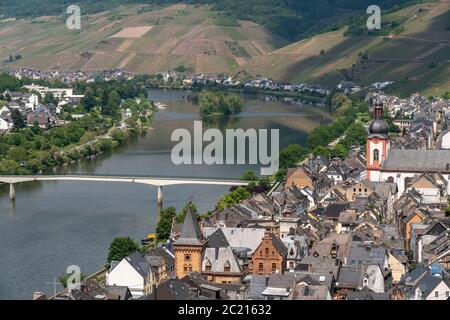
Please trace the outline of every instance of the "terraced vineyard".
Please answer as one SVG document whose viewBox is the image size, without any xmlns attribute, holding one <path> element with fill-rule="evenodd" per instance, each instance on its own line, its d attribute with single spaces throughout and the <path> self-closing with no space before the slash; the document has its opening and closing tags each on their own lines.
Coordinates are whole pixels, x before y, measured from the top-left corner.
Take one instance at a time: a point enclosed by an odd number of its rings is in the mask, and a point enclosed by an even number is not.
<svg viewBox="0 0 450 320">
<path fill-rule="evenodd" d="M 21 20 L 14 22 L 4 22 L 0 24 L 0 56 L 4 61 L 10 55 L 21 55 L 22 59 L 9 63 L 3 63 L 2 67 L 27 67 L 45 70 L 76 70 L 91 71 L 115 68 L 123 68 L 131 72 L 144 73 L 153 73 L 166 71 L 170 68 L 184 66 L 196 72 L 214 73 L 225 72 L 232 72 L 252 58 L 266 53 L 284 43 L 254 23 L 245 21 L 239 26 L 220 26 L 215 23 L 215 13 L 207 6 L 188 6 L 181 3 L 167 7 L 122 6 L 111 11 L 82 17 L 82 29 L 78 31 L 68 30 L 62 17 L 49 17 L 32 20 Z"/>
<path fill-rule="evenodd" d="M 387 90 L 405 96 L 418 91 L 428 94 L 440 94 L 450 89 L 450 80 L 448 76 L 450 72 L 450 3 L 444 0 L 439 1 L 417 4 L 382 17 L 382 19 L 400 21 L 403 32 L 382 37 L 348 37 L 344 36 L 346 28 L 333 32 L 321 34 L 313 37 L 287 46 L 264 55 L 254 57 L 244 66 L 245 70 L 254 75 L 262 75 L 281 80 L 318 82 L 328 86 L 333 86 L 341 80 L 350 80 L 366 85 L 373 82 L 393 80 L 397 82 Z M 367 59 L 363 59 L 363 54 L 367 54 Z"/>
<path fill-rule="evenodd" d="M 333 88 L 340 80 L 351 80 L 364 85 L 379 81 L 396 81 L 388 90 L 405 96 L 420 90 L 424 94 L 440 94 L 449 90 L 450 48 L 450 4 L 448 0 L 439 0 L 412 5 L 382 16 L 382 21 L 394 21 L 398 27 L 383 36 L 346 36 L 347 26 L 332 32 L 320 34 L 298 42 L 289 44 L 270 33 L 262 26 L 250 21 L 239 21 L 233 26 L 222 22 L 210 6 L 178 4 L 164 7 L 152 5 L 123 5 L 106 12 L 82 16 L 81 31 L 71 31 L 66 28 L 64 18 L 52 16 L 0 22 L 0 59 L 5 60 L 20 55 L 20 59 L 0 63 L 0 68 L 25 67 L 47 70 L 75 70 L 92 71 L 116 68 L 123 68 L 134 73 L 156 73 L 179 67 L 198 73 L 223 73 L 270 77 L 276 80 L 316 82 Z"/>
</svg>

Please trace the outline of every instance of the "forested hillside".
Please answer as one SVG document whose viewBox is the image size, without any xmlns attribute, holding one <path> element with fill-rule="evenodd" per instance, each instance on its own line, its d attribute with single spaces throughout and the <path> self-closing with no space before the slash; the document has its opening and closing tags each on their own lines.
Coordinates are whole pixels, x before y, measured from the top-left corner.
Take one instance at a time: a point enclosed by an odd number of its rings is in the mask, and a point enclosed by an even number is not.
<svg viewBox="0 0 450 320">
<path fill-rule="evenodd" d="M 229 24 L 236 24 L 238 20 L 249 20 L 262 25 L 269 31 L 290 41 L 297 40 L 318 32 L 335 28 L 350 17 L 359 16 L 365 13 L 366 8 L 372 4 L 373 0 L 186 0 L 182 1 L 178 0 L 82 0 L 78 1 L 70 0 L 1 0 L 0 5 L 0 13 L 5 17 L 17 17 L 15 18 L 55 15 L 62 15 L 70 4 L 79 4 L 83 13 L 94 13 L 111 9 L 123 4 L 146 4 L 159 5 L 180 3 L 191 4 L 207 4 L 212 5 L 214 10 L 224 12 L 224 21 Z M 419 1 L 407 0 L 378 0 L 377 4 L 384 10 Z"/>
</svg>

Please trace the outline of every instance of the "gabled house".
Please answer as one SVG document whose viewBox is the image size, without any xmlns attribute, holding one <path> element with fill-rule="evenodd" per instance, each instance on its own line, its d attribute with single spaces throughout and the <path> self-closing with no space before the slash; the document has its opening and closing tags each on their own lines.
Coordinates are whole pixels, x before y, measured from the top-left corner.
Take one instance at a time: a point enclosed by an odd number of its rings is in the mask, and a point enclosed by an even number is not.
<svg viewBox="0 0 450 320">
<path fill-rule="evenodd" d="M 106 276 L 106 284 L 109 286 L 124 286 L 129 288 L 132 295 L 136 298 L 151 293 L 155 281 L 155 277 L 149 263 L 137 251 L 119 261 L 113 261 L 109 270 Z"/>
<path fill-rule="evenodd" d="M 394 284 L 399 282 L 403 276 L 408 270 L 408 259 L 406 255 L 402 252 L 398 250 L 392 249 L 388 249 L 387 252 L 388 258 L 387 263 L 388 261 L 388 267 L 391 271 L 392 275 L 392 280 Z"/>
<path fill-rule="evenodd" d="M 156 248 L 149 248 L 146 253 L 144 257 L 149 264 L 155 276 L 155 282 L 157 285 L 164 281 L 168 279 L 174 274 L 175 264 L 175 257 L 172 252 L 167 249 L 163 247 Z"/>
<path fill-rule="evenodd" d="M 448 182 L 441 174 L 437 173 L 433 174 L 423 174 L 415 178 L 406 185 L 406 190 L 412 189 L 418 192 L 421 196 L 422 203 L 429 205 L 434 205 L 438 206 L 447 204 L 447 195 L 448 197 L 447 188 Z"/>
<path fill-rule="evenodd" d="M 369 289 L 370 290 L 377 293 L 385 293 L 385 283 L 383 273 L 379 265 L 353 265 L 349 266 L 342 266 L 336 284 L 337 294 L 336 292 L 336 297 L 341 299 L 346 297 L 347 293 L 353 291 L 360 291 Z"/>
<path fill-rule="evenodd" d="M 267 275 L 275 273 L 282 274 L 284 273 L 286 264 L 287 249 L 283 243 L 274 233 L 266 232 L 259 245 L 257 249 L 253 253 L 251 262 L 249 266 L 249 271 L 254 274 L 263 275 Z"/>
<path fill-rule="evenodd" d="M 296 281 L 296 285 L 294 289 L 294 293 L 293 300 L 332 300 L 331 293 L 334 289 L 334 279 L 333 275 L 327 274 L 318 274 L 306 272 L 295 272 Z"/>
<path fill-rule="evenodd" d="M 234 253 L 231 247 L 226 247 L 205 248 L 205 251 L 202 264 L 202 274 L 206 276 L 208 281 L 215 283 L 236 283 L 241 281 L 245 274 L 245 270 Z"/>
<path fill-rule="evenodd" d="M 447 300 L 450 296 L 450 280 L 445 275 L 445 273 L 439 264 L 434 264 L 430 268 L 422 266 L 419 270 L 414 270 L 403 277 L 401 281 L 403 294 L 406 300 Z"/>
<path fill-rule="evenodd" d="M 304 257 L 308 256 L 309 245 L 309 241 L 307 237 L 302 235 L 294 234 L 289 234 L 282 238 L 282 242 L 283 242 L 287 249 L 286 264 L 286 270 L 294 270 L 296 267 Z"/>
<path fill-rule="evenodd" d="M 407 217 L 404 218 L 402 222 L 401 229 L 402 229 L 405 242 L 405 249 L 408 250 L 410 249 L 410 245 L 411 231 L 412 225 L 420 223 L 425 220 L 427 216 L 425 212 L 419 209 L 414 209 L 409 213 Z"/>
</svg>

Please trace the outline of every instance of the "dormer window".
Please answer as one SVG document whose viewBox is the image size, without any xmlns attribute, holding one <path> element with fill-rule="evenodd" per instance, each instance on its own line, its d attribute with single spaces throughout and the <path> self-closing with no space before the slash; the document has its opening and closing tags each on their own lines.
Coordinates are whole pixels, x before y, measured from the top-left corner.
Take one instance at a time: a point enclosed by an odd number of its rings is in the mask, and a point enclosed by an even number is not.
<svg viewBox="0 0 450 320">
<path fill-rule="evenodd" d="M 337 256 L 338 249 L 338 245 L 334 244 L 333 244 L 331 248 L 330 254 L 332 258 L 336 258 Z"/>
<path fill-rule="evenodd" d="M 205 265 L 205 270 L 207 271 L 211 271 L 212 267 L 210 260 L 207 260 L 206 264 Z"/>
<path fill-rule="evenodd" d="M 417 288 L 416 291 L 416 299 L 419 299 L 417 300 L 421 299 L 421 292 L 419 288 Z"/>
<path fill-rule="evenodd" d="M 224 272 L 230 272 L 231 269 L 231 265 L 230 265 L 229 261 L 227 261 L 224 266 Z"/>
</svg>

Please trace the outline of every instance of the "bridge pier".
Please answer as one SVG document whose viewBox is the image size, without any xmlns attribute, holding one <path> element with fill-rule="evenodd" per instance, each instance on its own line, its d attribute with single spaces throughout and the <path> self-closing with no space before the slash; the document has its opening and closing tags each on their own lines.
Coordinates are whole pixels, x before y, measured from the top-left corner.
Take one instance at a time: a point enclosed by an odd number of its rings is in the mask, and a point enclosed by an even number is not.
<svg viewBox="0 0 450 320">
<path fill-rule="evenodd" d="M 13 201 L 16 199 L 16 194 L 15 187 L 13 183 L 8 184 L 10 185 L 10 189 L 9 196 L 10 200 Z"/>
<path fill-rule="evenodd" d="M 157 200 L 157 204 L 159 213 L 161 213 L 163 209 L 163 194 L 162 187 L 160 184 L 158 187 Z"/>
</svg>

